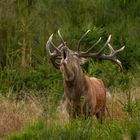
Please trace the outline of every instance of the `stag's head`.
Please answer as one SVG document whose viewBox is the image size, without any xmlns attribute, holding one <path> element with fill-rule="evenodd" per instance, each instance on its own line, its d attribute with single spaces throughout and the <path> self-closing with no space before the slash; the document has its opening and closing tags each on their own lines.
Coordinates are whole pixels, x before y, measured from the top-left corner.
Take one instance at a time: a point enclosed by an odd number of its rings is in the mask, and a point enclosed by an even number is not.
<svg viewBox="0 0 140 140">
<path fill-rule="evenodd" d="M 100 59 L 109 60 L 117 64 L 122 68 L 122 66 L 121 62 L 117 59 L 116 58 L 116 54 L 124 49 L 124 46 L 121 48 L 117 50 L 114 50 L 110 44 L 111 34 L 108 38 L 106 42 L 102 48 L 97 52 L 92 53 L 91 50 L 96 47 L 101 40 L 101 36 L 98 41 L 90 47 L 87 51 L 83 52 L 80 51 L 81 46 L 81 42 L 86 35 L 87 35 L 90 30 L 87 31 L 80 39 L 78 43 L 77 51 L 73 51 L 69 49 L 61 34 L 59 30 L 58 29 L 58 34 L 61 40 L 61 43 L 57 48 L 52 41 L 53 35 L 54 34 L 52 34 L 47 42 L 46 47 L 47 52 L 54 67 L 62 71 L 66 80 L 72 80 L 80 74 L 82 70 L 81 71 L 80 64 L 82 64 L 85 62 L 85 58 L 86 60 L 89 58 L 96 58 Z M 103 53 L 104 49 L 108 47 L 110 51 L 110 54 L 107 54 L 107 55 Z M 52 53 L 50 50 L 50 45 L 54 48 L 54 52 Z M 60 61 L 60 63 L 57 62 L 58 58 Z"/>
</svg>

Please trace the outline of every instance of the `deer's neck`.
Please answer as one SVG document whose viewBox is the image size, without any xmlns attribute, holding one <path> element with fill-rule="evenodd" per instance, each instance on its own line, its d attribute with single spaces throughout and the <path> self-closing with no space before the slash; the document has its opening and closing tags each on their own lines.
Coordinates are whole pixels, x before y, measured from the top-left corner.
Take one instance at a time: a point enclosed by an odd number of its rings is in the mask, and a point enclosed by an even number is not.
<svg viewBox="0 0 140 140">
<path fill-rule="evenodd" d="M 64 79 L 64 88 L 66 97 L 70 100 L 76 100 L 74 101 L 78 100 L 76 101 L 80 100 L 81 96 L 84 96 L 84 94 L 87 90 L 86 77 L 82 71 L 81 69 L 80 71 L 75 74 L 74 73 L 74 77 L 73 80 L 69 81 L 68 81 Z"/>
</svg>

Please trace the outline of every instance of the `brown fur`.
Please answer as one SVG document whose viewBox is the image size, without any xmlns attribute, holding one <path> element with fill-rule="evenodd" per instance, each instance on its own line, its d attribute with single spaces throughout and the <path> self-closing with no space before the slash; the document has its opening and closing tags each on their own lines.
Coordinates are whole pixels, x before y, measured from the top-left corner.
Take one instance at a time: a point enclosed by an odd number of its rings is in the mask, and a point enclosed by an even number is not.
<svg viewBox="0 0 140 140">
<path fill-rule="evenodd" d="M 99 113 L 104 111 L 106 100 L 106 93 L 104 85 L 102 81 L 98 79 L 93 77 L 89 77 L 84 74 L 80 66 L 80 62 L 78 58 L 73 57 L 73 55 L 71 54 L 69 54 L 66 63 L 64 59 L 62 59 L 61 64 L 62 62 L 61 68 L 64 78 L 64 87 L 66 102 L 65 100 L 67 110 L 71 116 L 72 115 L 74 117 L 82 115 L 87 116 L 91 116 L 96 115 L 97 118 L 99 118 Z"/>
</svg>

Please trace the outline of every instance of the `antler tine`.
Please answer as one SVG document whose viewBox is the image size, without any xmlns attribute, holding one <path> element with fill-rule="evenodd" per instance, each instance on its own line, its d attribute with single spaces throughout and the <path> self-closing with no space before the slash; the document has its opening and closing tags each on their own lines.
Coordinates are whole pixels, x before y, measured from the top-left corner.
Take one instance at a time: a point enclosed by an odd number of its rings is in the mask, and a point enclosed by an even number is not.
<svg viewBox="0 0 140 140">
<path fill-rule="evenodd" d="M 53 47 L 57 52 L 57 53 L 61 53 L 59 49 L 59 48 L 56 47 L 52 41 L 53 34 L 52 34 L 49 39 L 50 40 L 48 40 Z"/>
<path fill-rule="evenodd" d="M 106 48 L 110 41 L 111 37 L 111 36 L 110 34 L 106 42 L 103 47 L 99 50 L 98 54 L 101 54 L 105 48 Z"/>
<path fill-rule="evenodd" d="M 60 44 L 58 47 L 58 49 L 61 49 L 63 45 L 64 44 Z"/>
<path fill-rule="evenodd" d="M 53 34 L 49 37 L 49 38 L 46 44 L 46 51 L 49 56 L 50 57 L 54 55 L 54 53 L 51 53 L 49 46 L 50 46 L 50 40 L 52 40 Z"/>
<path fill-rule="evenodd" d="M 115 54 L 124 50 L 125 46 L 124 46 L 119 49 L 115 51 L 111 45 L 109 44 L 108 43 L 109 49 L 110 47 L 111 52 Z"/>
<path fill-rule="evenodd" d="M 59 35 L 63 45 L 66 46 L 66 42 L 64 40 L 60 32 L 60 30 L 58 30 L 58 35 Z"/>
<path fill-rule="evenodd" d="M 89 30 L 87 30 L 87 31 L 80 39 L 78 43 L 77 52 L 80 53 L 80 46 L 81 42 L 86 35 L 91 31 Z"/>
<path fill-rule="evenodd" d="M 100 42 L 102 38 L 100 37 L 96 43 L 91 46 L 92 47 L 88 49 L 85 53 L 86 54 L 90 52 L 95 46 L 96 48 L 97 43 L 98 45 L 99 43 Z"/>
<path fill-rule="evenodd" d="M 49 38 L 46 44 L 46 51 L 49 56 L 51 61 L 55 68 L 59 69 L 60 65 L 60 63 L 59 65 L 56 61 L 56 59 L 59 59 L 58 55 L 59 57 L 60 55 L 60 50 L 56 48 L 52 41 L 53 33 Z M 56 52 L 51 53 L 50 48 L 49 49 L 50 44 L 53 46 L 56 51 Z"/>
<path fill-rule="evenodd" d="M 115 63 L 120 66 L 121 70 L 123 70 L 123 67 L 121 62 L 119 61 L 121 60 L 115 59 L 106 59 L 109 60 Z"/>
<path fill-rule="evenodd" d="M 109 44 L 108 45 L 108 46 L 110 50 L 111 54 L 110 55 L 110 60 L 111 60 L 120 66 L 122 70 L 122 63 L 117 59 L 116 58 L 116 54 L 119 52 L 123 51 L 125 47 L 126 46 L 124 46 L 117 50 L 114 50 L 112 46 Z"/>
</svg>

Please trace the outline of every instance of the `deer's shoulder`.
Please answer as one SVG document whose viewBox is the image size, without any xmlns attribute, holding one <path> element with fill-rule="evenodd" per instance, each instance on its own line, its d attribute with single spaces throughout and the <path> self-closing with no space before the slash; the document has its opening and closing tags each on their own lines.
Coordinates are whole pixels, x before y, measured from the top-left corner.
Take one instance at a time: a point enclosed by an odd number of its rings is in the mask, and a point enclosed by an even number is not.
<svg viewBox="0 0 140 140">
<path fill-rule="evenodd" d="M 100 85 L 104 85 L 104 84 L 102 80 L 95 77 L 90 77 L 90 80 L 95 84 Z"/>
</svg>

